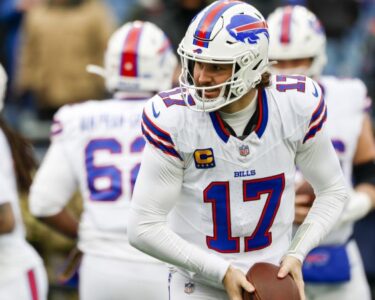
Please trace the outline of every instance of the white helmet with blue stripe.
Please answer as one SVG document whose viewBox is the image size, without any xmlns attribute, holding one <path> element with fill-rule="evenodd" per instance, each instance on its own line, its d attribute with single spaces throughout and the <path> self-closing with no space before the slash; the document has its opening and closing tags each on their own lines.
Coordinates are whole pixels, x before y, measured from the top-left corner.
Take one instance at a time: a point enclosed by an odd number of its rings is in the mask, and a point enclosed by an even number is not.
<svg viewBox="0 0 375 300">
<path fill-rule="evenodd" d="M 287 6 L 280 7 L 270 14 L 267 20 L 270 33 L 270 43 L 269 56 L 270 60 L 292 60 L 308 58 L 312 58 L 312 64 L 308 69 L 288 70 L 283 69 L 283 73 L 297 73 L 309 76 L 319 76 L 321 73 L 326 62 L 326 56 L 325 52 L 326 44 L 326 36 L 320 22 L 314 14 L 306 8 L 302 6 Z"/>
<path fill-rule="evenodd" d="M 0 111 L 2 111 L 4 104 L 4 99 L 6 90 L 7 80 L 7 76 L 5 71 L 2 65 L 0 63 Z"/>
<path fill-rule="evenodd" d="M 180 76 L 180 86 L 189 93 L 184 93 L 185 102 L 190 108 L 200 111 L 214 111 L 239 99 L 247 93 L 261 81 L 261 75 L 268 69 L 268 52 L 269 36 L 266 21 L 260 12 L 252 6 L 241 1 L 230 1 L 216 1 L 199 13 L 192 21 L 178 49 L 182 65 L 182 72 Z M 222 64 L 233 64 L 232 75 L 226 82 L 209 88 L 222 88 L 219 96 L 215 98 L 205 98 L 203 91 L 208 87 L 199 87 L 195 84 L 192 70 L 195 62 Z M 188 94 L 194 98 L 195 104 L 191 105 Z"/>
<path fill-rule="evenodd" d="M 97 66 L 89 66 L 87 71 L 100 75 L 104 77 L 107 89 L 111 92 L 119 91 L 152 92 L 156 92 L 167 89 L 172 88 L 172 79 L 177 63 L 177 59 L 174 53 L 169 40 L 162 30 L 152 23 L 139 21 L 134 21 L 125 24 L 113 33 L 108 42 L 104 60 L 104 69 Z"/>
</svg>

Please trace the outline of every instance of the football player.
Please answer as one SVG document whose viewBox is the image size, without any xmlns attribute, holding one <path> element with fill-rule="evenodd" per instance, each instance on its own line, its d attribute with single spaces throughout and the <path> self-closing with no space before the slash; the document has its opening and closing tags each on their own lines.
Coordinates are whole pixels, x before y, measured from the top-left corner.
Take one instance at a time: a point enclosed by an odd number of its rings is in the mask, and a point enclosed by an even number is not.
<svg viewBox="0 0 375 300">
<path fill-rule="evenodd" d="M 164 264 L 130 246 L 127 237 L 127 221 L 132 191 L 140 165 L 141 156 L 145 143 L 141 133 L 141 120 L 142 110 L 146 100 L 152 97 L 157 91 L 171 87 L 173 73 L 177 64 L 177 60 L 171 48 L 169 40 L 163 32 L 152 23 L 136 21 L 125 24 L 114 33 L 109 40 L 105 56 L 104 69 L 97 66 L 90 66 L 88 70 L 104 76 L 107 89 L 113 94 L 113 99 L 102 101 L 90 101 L 80 104 L 64 106 L 55 115 L 52 127 L 52 142 L 32 185 L 30 199 L 30 209 L 33 214 L 49 225 L 71 237 L 78 237 L 78 248 L 84 253 L 80 269 L 79 295 L 82 300 L 132 299 L 148 300 L 155 299 L 155 295 L 160 295 L 160 299 L 166 299 L 168 272 Z M 65 206 L 78 187 L 83 198 L 83 211 L 79 223 L 70 215 Z"/>
<path fill-rule="evenodd" d="M 25 232 L 20 210 L 18 191 L 24 192 L 28 192 L 31 182 L 31 174 L 35 167 L 35 161 L 33 157 L 31 145 L 27 142 L 19 135 L 9 128 L 3 118 L 0 116 L 0 150 L 1 154 L 0 175 L 0 299 L 35 300 L 37 299 L 46 300 L 48 287 L 47 275 L 43 265 L 43 261 L 34 249 L 25 239 Z M 0 113 L 3 107 L 4 95 L 6 87 L 7 77 L 3 68 L 0 64 Z"/>
<path fill-rule="evenodd" d="M 312 77 L 319 83 L 325 98 L 329 115 L 326 126 L 329 136 L 340 160 L 347 184 L 352 187 L 353 177 L 355 187 L 350 193 L 349 201 L 336 227 L 324 240 L 321 247 L 314 249 L 307 257 L 303 268 L 306 284 L 305 289 L 309 299 L 364 299 L 370 299 L 369 289 L 365 276 L 358 248 L 352 237 L 353 222 L 362 217 L 375 207 L 375 147 L 370 116 L 365 112 L 369 105 L 366 88 L 359 79 L 339 78 L 331 76 L 320 76 L 326 60 L 325 51 L 326 39 L 323 28 L 315 15 L 304 7 L 300 6 L 287 6 L 276 9 L 269 17 L 268 21 L 270 36 L 270 59 L 278 61 L 273 67 L 276 73 L 291 74 L 304 74 Z M 300 187 L 297 191 L 296 204 L 296 222 L 302 223 L 314 200 L 304 183 L 299 182 Z"/>
<path fill-rule="evenodd" d="M 170 299 L 242 299 L 242 288 L 251 293 L 255 289 L 246 279 L 244 274 L 254 263 L 263 261 L 281 265 L 278 277 L 285 277 L 290 272 L 297 284 L 303 300 L 304 296 L 301 265 L 306 253 L 319 243 L 340 216 L 348 197 L 340 165 L 324 126 L 327 112 L 321 89 L 316 82 L 304 76 L 272 76 L 267 72 L 269 36 L 266 21 L 257 9 L 241 1 L 216 1 L 200 12 L 192 21 L 178 49 L 183 68 L 180 78 L 181 87 L 160 93 L 147 102 L 142 119 L 143 133 L 148 142 L 143 155 L 142 164 L 133 196 L 128 230 L 130 243 L 150 255 L 174 265 L 170 273 Z M 296 164 L 311 183 L 317 196 L 314 206 L 291 242 L 294 213 L 294 181 Z"/>
</svg>

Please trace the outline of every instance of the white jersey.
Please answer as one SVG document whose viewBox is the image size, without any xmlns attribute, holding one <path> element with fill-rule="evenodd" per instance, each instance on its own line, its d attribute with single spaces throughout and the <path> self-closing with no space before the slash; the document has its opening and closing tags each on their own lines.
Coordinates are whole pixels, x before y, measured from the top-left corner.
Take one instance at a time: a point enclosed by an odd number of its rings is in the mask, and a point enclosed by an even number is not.
<svg viewBox="0 0 375 300">
<path fill-rule="evenodd" d="M 52 127 L 52 142 L 41 168 L 38 172 L 32 187 L 30 202 L 33 215 L 52 215 L 60 211 L 67 203 L 74 192 L 79 188 L 83 199 L 83 212 L 81 216 L 79 230 L 79 248 L 85 253 L 143 262 L 151 262 L 156 261 L 130 246 L 127 239 L 127 217 L 133 188 L 140 165 L 141 156 L 145 143 L 141 131 L 140 119 L 145 102 L 145 98 L 139 99 L 118 99 L 99 101 L 88 101 L 84 103 L 64 106 L 55 115 Z"/>
<path fill-rule="evenodd" d="M 302 76 L 278 76 L 272 78 L 273 86 L 258 91 L 257 113 L 252 117 L 253 131 L 242 140 L 228 133 L 218 112 L 202 113 L 190 110 L 185 105 L 179 88 L 159 94 L 148 102 L 143 115 L 142 126 L 144 134 L 149 143 L 161 151 L 168 157 L 183 164 L 184 172 L 180 197 L 170 215 L 170 227 L 184 240 L 208 252 L 224 255 L 226 260 L 245 271 L 255 262 L 264 261 L 278 264 L 290 245 L 294 215 L 294 185 L 296 154 L 299 150 L 309 148 L 314 142 L 324 125 L 327 112 L 320 88 L 316 82 Z M 334 173 L 329 180 L 336 181 L 341 179 L 341 173 Z M 328 150 L 334 158 L 332 146 Z M 334 160 L 335 171 L 339 163 Z M 300 167 L 304 169 L 306 161 Z"/>
<path fill-rule="evenodd" d="M 19 196 L 17 190 L 17 186 L 12 156 L 10 148 L 6 138 L 2 130 L 0 130 L 0 186 L 0 205 L 6 203 L 10 203 L 15 219 L 15 227 L 13 231 L 7 234 L 0 234 L 0 283 L 12 279 L 12 277 L 23 275 L 28 270 L 33 268 L 37 265 L 42 265 L 42 260 L 33 248 L 29 245 L 25 239 L 25 232 L 19 204 Z"/>
<path fill-rule="evenodd" d="M 365 85 L 358 79 L 342 79 L 330 76 L 322 76 L 319 80 L 328 109 L 327 130 L 332 139 L 332 142 L 339 158 L 344 175 L 347 182 L 348 186 L 352 186 L 352 175 L 353 161 L 358 141 L 363 125 L 363 121 L 366 111 L 370 104 L 370 100 L 367 96 L 367 91 Z M 329 236 L 325 239 L 324 244 L 338 243 L 342 243 L 346 242 L 352 233 L 352 224 L 348 224 L 332 231 Z"/>
</svg>

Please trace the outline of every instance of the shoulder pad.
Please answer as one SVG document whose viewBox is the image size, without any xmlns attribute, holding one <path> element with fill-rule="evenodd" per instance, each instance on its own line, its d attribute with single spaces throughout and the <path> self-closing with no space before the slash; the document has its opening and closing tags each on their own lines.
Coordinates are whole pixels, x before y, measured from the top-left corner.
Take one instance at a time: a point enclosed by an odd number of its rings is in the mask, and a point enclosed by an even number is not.
<svg viewBox="0 0 375 300">
<path fill-rule="evenodd" d="M 327 117 L 327 111 L 322 91 L 318 83 L 311 79 L 311 78 L 299 75 L 278 75 L 273 78 L 273 84 L 276 102 L 279 108 L 287 134 L 290 135 L 297 133 L 296 138 L 301 139 L 305 142 L 315 136 L 318 131 L 320 131 Z"/>
<path fill-rule="evenodd" d="M 69 115 L 70 107 L 66 105 L 62 107 L 55 113 L 55 114 L 53 118 L 50 133 L 52 141 L 58 139 L 62 137 L 66 130 L 65 126 L 64 125 L 69 123 L 68 118 L 69 120 Z"/>
<path fill-rule="evenodd" d="M 182 160 L 182 157 L 178 151 L 177 143 L 176 142 L 178 138 L 178 133 L 183 126 L 187 108 L 182 96 L 180 87 L 169 91 L 162 92 L 150 99 L 145 106 L 142 117 L 142 130 L 145 137 L 148 142 L 166 154 L 172 156 L 176 157 Z"/>
<path fill-rule="evenodd" d="M 81 104 L 71 104 L 62 106 L 55 114 L 52 121 L 51 129 L 50 133 L 52 141 L 61 140 L 67 138 L 71 132 L 73 132 L 75 127 L 77 126 L 77 112 L 80 110 L 78 109 L 84 105 L 83 103 Z"/>
</svg>

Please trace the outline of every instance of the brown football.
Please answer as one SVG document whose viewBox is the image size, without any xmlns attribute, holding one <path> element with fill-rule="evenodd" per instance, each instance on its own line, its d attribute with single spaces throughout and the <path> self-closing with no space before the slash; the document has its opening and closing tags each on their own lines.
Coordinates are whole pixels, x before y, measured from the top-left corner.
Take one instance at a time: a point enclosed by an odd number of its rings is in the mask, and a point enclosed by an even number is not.
<svg viewBox="0 0 375 300">
<path fill-rule="evenodd" d="M 255 263 L 249 270 L 246 275 L 247 280 L 252 283 L 255 288 L 255 292 L 251 294 L 247 292 L 244 292 L 243 299 L 246 300 L 300 300 L 300 298 L 297 286 L 292 277 L 289 275 L 282 279 L 278 279 L 277 274 L 280 267 L 269 263 Z"/>
</svg>

